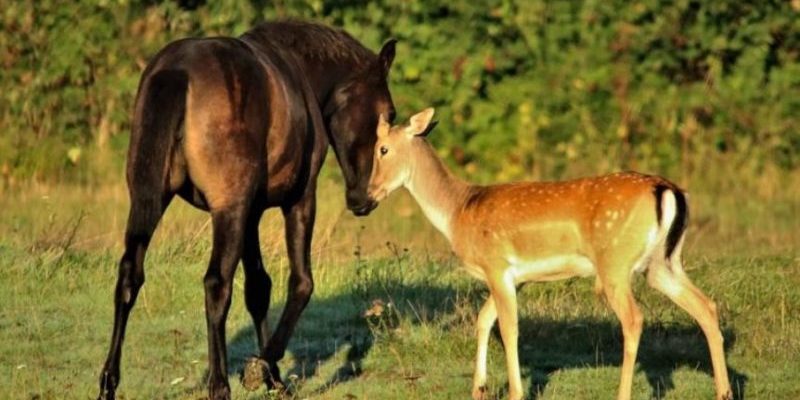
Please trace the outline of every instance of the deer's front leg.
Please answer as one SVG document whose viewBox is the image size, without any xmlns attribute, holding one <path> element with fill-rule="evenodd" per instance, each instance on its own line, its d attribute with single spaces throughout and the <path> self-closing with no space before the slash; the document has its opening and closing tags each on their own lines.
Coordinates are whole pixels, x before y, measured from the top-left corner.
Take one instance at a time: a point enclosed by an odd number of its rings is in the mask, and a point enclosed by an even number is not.
<svg viewBox="0 0 800 400">
<path fill-rule="evenodd" d="M 477 342 L 477 351 L 472 392 L 472 396 L 474 400 L 479 400 L 483 398 L 487 376 L 487 360 L 488 342 L 492 328 L 497 318 L 497 311 L 493 297 L 490 294 L 479 313 L 476 324 Z"/>
<path fill-rule="evenodd" d="M 490 288 L 498 316 L 501 335 L 505 349 L 509 387 L 509 400 L 519 400 L 524 397 L 522 388 L 518 354 L 518 323 L 516 289 L 512 277 L 507 274 L 504 274 L 489 281 Z"/>
</svg>

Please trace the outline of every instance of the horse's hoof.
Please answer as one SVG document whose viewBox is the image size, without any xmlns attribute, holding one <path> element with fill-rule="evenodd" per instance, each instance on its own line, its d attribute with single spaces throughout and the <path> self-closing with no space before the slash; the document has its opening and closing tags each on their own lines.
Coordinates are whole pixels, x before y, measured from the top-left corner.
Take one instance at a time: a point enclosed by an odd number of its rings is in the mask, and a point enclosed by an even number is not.
<svg viewBox="0 0 800 400">
<path fill-rule="evenodd" d="M 264 380 L 269 390 L 277 390 L 281 392 L 285 391 L 286 387 L 281 379 L 280 371 L 278 367 L 276 362 L 274 363 L 267 363 L 266 375 Z"/>
<path fill-rule="evenodd" d="M 105 388 L 101 389 L 99 396 L 98 394 L 97 400 L 115 400 L 115 393 L 113 390 L 109 390 Z"/>
<path fill-rule="evenodd" d="M 230 389 L 227 385 L 221 387 L 215 388 L 209 388 L 209 400 L 231 400 L 231 396 Z"/>
<path fill-rule="evenodd" d="M 104 371 L 101 375 L 100 386 L 100 392 L 96 400 L 115 400 L 115 391 L 117 384 L 118 378 L 108 372 Z"/>
</svg>

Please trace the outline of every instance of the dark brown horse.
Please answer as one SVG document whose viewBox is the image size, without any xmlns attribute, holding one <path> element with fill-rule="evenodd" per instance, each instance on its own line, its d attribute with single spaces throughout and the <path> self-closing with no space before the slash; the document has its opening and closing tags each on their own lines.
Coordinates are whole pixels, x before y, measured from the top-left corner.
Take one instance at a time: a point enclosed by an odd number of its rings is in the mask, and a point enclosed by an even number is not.
<svg viewBox="0 0 800 400">
<path fill-rule="evenodd" d="M 395 54 L 394 40 L 386 43 L 377 56 L 343 31 L 311 23 L 288 21 L 262 24 L 238 38 L 185 39 L 171 43 L 156 55 L 143 73 L 136 100 L 127 165 L 127 176 L 131 205 L 125 237 L 125 251 L 120 262 L 115 295 L 115 319 L 110 349 L 100 379 L 100 399 L 113 399 L 120 379 L 120 358 L 127 320 L 144 280 L 144 260 L 149 241 L 170 201 L 176 194 L 196 207 L 211 212 L 213 231 L 213 246 L 208 269 L 204 277 L 209 359 L 209 398 L 230 399 L 227 371 L 225 323 L 230 303 L 234 272 L 241 258 L 245 272 L 245 301 L 256 328 L 261 357 L 266 363 L 265 379 L 269 385 L 280 380 L 277 363 L 284 355 L 289 338 L 314 289 L 310 266 L 310 246 L 315 216 L 316 180 L 330 141 L 345 178 L 347 207 L 357 215 L 366 215 L 377 205 L 368 198 L 366 190 L 371 171 L 378 115 L 395 113 L 386 78 Z M 267 316 L 272 281 L 264 268 L 259 248 L 258 225 L 265 208 L 281 207 L 284 216 L 286 244 L 291 269 L 286 306 L 273 335 L 268 337 Z"/>
</svg>

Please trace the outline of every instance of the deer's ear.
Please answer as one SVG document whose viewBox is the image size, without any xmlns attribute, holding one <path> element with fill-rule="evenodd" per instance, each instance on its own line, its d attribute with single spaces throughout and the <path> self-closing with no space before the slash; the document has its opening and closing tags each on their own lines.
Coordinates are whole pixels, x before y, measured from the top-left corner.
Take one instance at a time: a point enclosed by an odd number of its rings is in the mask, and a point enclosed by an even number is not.
<svg viewBox="0 0 800 400">
<path fill-rule="evenodd" d="M 427 137 L 433 129 L 437 126 L 439 122 L 438 120 L 435 120 L 430 122 L 426 128 L 420 133 L 416 135 L 418 136 Z"/>
<path fill-rule="evenodd" d="M 383 137 L 387 136 L 389 132 L 391 127 L 384 113 L 379 114 L 379 120 L 377 130 L 377 136 L 379 137 Z"/>
<path fill-rule="evenodd" d="M 434 108 L 426 108 L 426 109 L 418 113 L 411 117 L 408 129 L 408 133 L 415 136 L 426 135 L 432 130 L 436 123 L 431 124 L 434 125 L 429 128 L 434 114 Z"/>
</svg>

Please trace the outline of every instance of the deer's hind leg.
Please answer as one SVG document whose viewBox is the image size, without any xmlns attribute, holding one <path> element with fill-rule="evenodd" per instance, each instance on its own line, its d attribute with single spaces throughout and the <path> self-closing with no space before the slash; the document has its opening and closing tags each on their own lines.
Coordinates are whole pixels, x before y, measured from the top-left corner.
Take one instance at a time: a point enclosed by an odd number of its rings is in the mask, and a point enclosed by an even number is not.
<svg viewBox="0 0 800 400">
<path fill-rule="evenodd" d="M 717 398 L 726 400 L 733 398 L 728 377 L 724 353 L 723 338 L 719 326 L 716 304 L 691 282 L 683 269 L 680 251 L 683 238 L 670 259 L 652 262 L 648 274 L 648 284 L 663 293 L 679 306 L 686 311 L 698 322 L 706 337 L 712 362 Z"/>
</svg>

